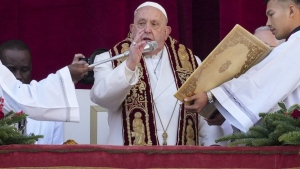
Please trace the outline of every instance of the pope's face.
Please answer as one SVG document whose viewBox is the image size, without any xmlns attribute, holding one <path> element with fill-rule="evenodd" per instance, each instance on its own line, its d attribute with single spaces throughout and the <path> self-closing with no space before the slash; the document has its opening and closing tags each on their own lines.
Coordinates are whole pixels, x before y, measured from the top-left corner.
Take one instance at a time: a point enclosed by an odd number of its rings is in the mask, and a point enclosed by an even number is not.
<svg viewBox="0 0 300 169">
<path fill-rule="evenodd" d="M 270 47 L 272 47 L 272 48 L 277 46 L 277 44 L 278 46 L 277 41 L 275 37 L 270 30 L 263 30 L 256 32 L 254 35 L 259 39 Z"/>
<path fill-rule="evenodd" d="M 2 56 L 2 64 L 6 66 L 14 75 L 17 79 L 21 81 L 22 83 L 29 84 L 31 80 L 31 72 L 32 68 L 31 63 L 31 59 L 30 54 L 28 50 L 15 50 L 7 49 L 3 51 Z"/>
<path fill-rule="evenodd" d="M 142 37 L 142 41 L 143 40 L 147 42 L 152 41 L 156 41 L 158 44 L 158 48 L 155 50 L 146 54 L 150 54 L 148 55 L 156 54 L 163 49 L 164 43 L 171 31 L 171 29 L 167 24 L 167 20 L 163 13 L 158 9 L 153 7 L 147 6 L 141 8 L 137 10 L 137 12 L 134 17 L 134 23 L 130 25 L 130 29 L 132 33 L 134 38 L 139 31 L 143 29 L 144 29 Z"/>
<path fill-rule="evenodd" d="M 267 23 L 266 25 L 269 26 L 271 31 L 275 36 L 278 40 L 285 39 L 288 37 L 291 32 L 292 32 L 293 28 L 291 28 L 291 21 L 290 16 L 291 12 L 289 2 L 283 2 L 276 0 L 270 0 L 267 5 L 266 14 L 268 18 Z"/>
</svg>

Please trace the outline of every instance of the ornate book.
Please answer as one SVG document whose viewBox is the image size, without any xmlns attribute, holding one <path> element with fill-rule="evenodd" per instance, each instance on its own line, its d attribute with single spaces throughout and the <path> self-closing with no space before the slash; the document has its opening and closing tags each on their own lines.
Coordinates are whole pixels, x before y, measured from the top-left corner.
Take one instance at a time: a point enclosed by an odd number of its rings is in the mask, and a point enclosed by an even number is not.
<svg viewBox="0 0 300 169">
<path fill-rule="evenodd" d="M 179 89 L 174 95 L 178 99 L 183 102 L 184 97 L 190 97 L 196 93 L 209 91 L 210 90 L 233 78 L 235 78 L 246 72 L 250 68 L 254 65 L 258 63 L 266 57 L 271 50 L 272 49 L 249 32 L 239 25 L 237 24 L 216 47 L 206 58 Z M 210 104 L 209 108 L 209 112 L 200 112 L 201 115 L 208 118 L 212 115 L 213 109 Z"/>
</svg>

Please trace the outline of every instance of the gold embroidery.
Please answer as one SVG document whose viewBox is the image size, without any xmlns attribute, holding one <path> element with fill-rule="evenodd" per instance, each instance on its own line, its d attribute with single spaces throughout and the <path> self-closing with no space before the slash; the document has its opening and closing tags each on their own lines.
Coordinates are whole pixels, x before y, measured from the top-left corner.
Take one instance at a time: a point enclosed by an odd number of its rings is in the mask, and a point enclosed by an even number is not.
<svg viewBox="0 0 300 169">
<path fill-rule="evenodd" d="M 152 139 L 151 141 L 150 137 L 151 139 L 150 132 L 149 117 L 148 108 L 145 114 L 146 120 L 147 137 L 148 139 L 147 145 L 150 146 L 152 145 Z M 145 104 L 147 104 L 147 98 L 145 95 Z"/>
<path fill-rule="evenodd" d="M 121 53 L 123 53 L 129 50 L 129 44 L 128 43 L 124 43 L 120 46 L 122 46 Z"/>
<path fill-rule="evenodd" d="M 183 70 L 177 70 L 177 71 L 179 78 L 183 84 L 188 78 L 189 78 L 190 74 L 191 73 Z"/>
<path fill-rule="evenodd" d="M 191 59 L 191 63 L 193 67 L 193 69 L 196 69 L 198 64 L 196 64 L 197 60 L 196 62 L 196 57 L 195 59 Z M 192 51 L 190 50 L 192 49 L 187 48 L 190 56 L 194 56 Z M 192 72 L 195 70 L 191 70 Z"/>
<path fill-rule="evenodd" d="M 218 44 L 221 45 L 213 51 L 210 55 L 212 56 L 206 60 L 202 63 L 202 67 L 200 69 L 196 69 L 193 75 L 195 77 L 194 78 L 180 88 L 174 96 L 180 100 L 181 100 L 195 91 L 197 87 L 197 82 L 202 74 L 205 70 L 205 69 L 211 65 L 219 55 L 220 54 L 229 48 L 233 47 L 238 44 L 245 45 L 249 50 L 246 55 L 246 59 L 245 63 L 241 68 L 241 69 L 238 73 L 234 75 L 234 77 L 238 77 L 239 76 L 244 72 L 260 57 L 257 56 L 261 56 L 265 51 L 265 50 L 262 46 L 256 45 L 258 44 L 250 40 L 248 36 L 245 36 L 245 33 L 244 33 L 239 30 L 235 30 L 237 31 L 233 33 L 230 38 L 226 39 L 225 38 L 223 43 Z M 224 68 L 220 68 L 219 70 L 224 70 Z"/>
<path fill-rule="evenodd" d="M 174 44 L 178 42 L 176 40 L 171 38 L 170 36 L 169 38 L 171 49 L 168 50 L 172 50 L 173 54 L 174 54 L 174 58 L 176 63 L 176 69 L 179 70 L 180 69 L 179 64 L 178 57 L 177 56 L 177 52 L 175 48 Z M 169 56 L 170 55 L 170 51 L 168 51 Z"/>
<path fill-rule="evenodd" d="M 188 59 L 189 59 L 188 54 L 186 50 L 185 46 L 184 46 L 181 44 L 179 44 L 178 55 L 182 66 L 180 66 L 182 67 L 178 69 L 180 70 L 184 70 L 188 72 L 192 72 L 193 68 L 192 70 L 192 66 Z"/>
<path fill-rule="evenodd" d="M 134 141 L 133 145 L 137 145 L 141 146 L 146 145 L 145 138 L 145 127 L 143 122 L 141 118 L 142 116 L 141 112 L 136 112 L 134 116 L 135 117 L 132 124 L 133 128 L 132 137 L 134 137 Z"/>
<path fill-rule="evenodd" d="M 174 74 L 177 74 L 178 80 L 175 79 L 177 84 L 182 84 L 189 78 L 192 73 L 194 69 L 196 69 L 198 64 L 197 63 L 191 50 L 180 44 L 175 40 L 171 38 L 168 39 L 170 45 L 165 45 L 169 47 L 167 47 L 167 51 L 169 55 L 174 56 L 170 60 L 172 64 L 170 65 L 174 65 L 173 71 L 175 71 Z M 180 116 L 178 121 L 183 122 L 179 127 L 180 128 L 177 139 L 182 141 L 177 142 L 177 145 L 184 145 L 187 139 L 186 138 L 186 133 L 185 133 L 187 125 L 187 120 L 189 119 L 193 119 L 194 124 L 198 123 L 197 120 L 198 116 L 194 113 L 190 113 L 183 110 L 181 110 L 181 105 L 179 110 L 183 111 L 181 116 Z M 198 135 L 198 127 L 197 125 L 193 127 L 194 131 L 194 135 Z M 194 137 L 194 141 L 197 146 L 198 144 L 198 137 Z M 188 86 L 192 88 L 193 88 L 197 85 L 195 83 L 194 86 Z M 194 95 L 192 92 L 190 95 Z M 190 90 L 193 91 L 195 90 Z"/>
<path fill-rule="evenodd" d="M 122 46 L 121 53 L 121 54 L 129 50 L 129 44 L 128 43 L 124 43 L 120 46 Z M 117 60 L 118 61 L 118 65 L 127 59 L 127 57 L 123 57 Z"/>
<path fill-rule="evenodd" d="M 152 95 L 151 90 L 148 90 L 149 84 L 148 85 L 149 80 L 148 73 L 144 67 L 145 65 L 145 61 L 143 57 L 142 60 L 137 67 L 139 72 L 138 83 L 132 87 L 126 98 L 122 104 L 123 108 L 123 127 L 124 145 L 150 145 L 158 143 L 156 130 L 155 117 L 153 113 L 153 105 L 148 102 L 152 103 L 151 101 L 152 97 L 148 98 L 146 97 Z M 190 75 L 197 64 L 194 58 L 190 59 L 189 56 L 193 57 L 191 50 L 190 50 L 182 45 L 180 48 L 177 41 L 170 37 L 168 37 L 168 41 L 166 41 L 166 48 L 169 56 L 173 56 L 170 59 L 172 69 L 174 73 L 177 85 L 182 84 Z M 129 34 L 127 38 L 123 41 L 117 44 L 110 52 L 111 54 L 116 55 L 123 53 L 129 49 L 129 45 L 131 41 L 131 34 Z M 187 140 L 185 135 L 187 119 L 190 118 L 196 118 L 189 115 L 189 117 L 182 115 L 181 114 L 180 119 L 183 118 L 183 125 L 179 126 L 178 133 L 182 139 L 178 139 L 178 144 L 183 145 L 185 140 Z M 118 60 L 113 63 L 114 67 L 120 64 L 125 60 Z M 198 134 L 197 133 L 197 129 L 194 129 L 194 135 Z M 184 112 L 180 105 L 180 111 Z M 195 120 L 194 123 L 198 123 L 196 119 Z M 166 136 L 164 133 L 164 139 Z M 152 109 L 150 106 L 152 105 Z M 196 136 L 196 140 L 198 139 Z M 185 63 L 190 62 L 192 63 Z"/>
<path fill-rule="evenodd" d="M 188 125 L 186 131 L 186 138 L 187 140 L 186 145 L 195 145 L 194 137 L 196 136 L 194 134 L 193 123 L 191 119 L 188 119 Z"/>
<path fill-rule="evenodd" d="M 142 100 L 140 99 L 144 97 L 142 97 L 136 93 L 137 98 L 136 96 L 135 98 L 132 94 L 128 100 L 125 100 L 126 108 L 126 121 L 128 134 L 127 136 L 129 141 L 129 145 L 132 145 L 131 138 L 131 137 L 136 134 L 132 134 L 131 130 L 130 129 L 130 124 L 131 126 L 130 119 L 130 115 L 135 109 L 139 109 L 139 110 L 147 112 L 147 107 L 146 108 L 147 102 L 148 101 L 140 101 Z M 146 114 L 146 119 L 147 117 L 147 113 Z M 149 129 L 147 128 L 147 132 Z M 144 128 L 143 131 L 145 132 Z M 145 126 L 147 127 L 148 127 L 149 126 Z M 138 142 L 140 142 L 139 140 Z M 136 88 L 135 89 L 136 91 Z M 148 137 L 148 134 L 147 135 Z"/>
<path fill-rule="evenodd" d="M 140 73 L 139 74 L 138 83 L 134 86 L 131 88 L 132 93 L 129 92 L 126 101 L 125 105 L 126 111 L 127 131 L 128 131 L 129 145 L 133 145 L 130 138 L 131 137 L 135 136 L 133 144 L 134 145 L 152 145 L 152 140 L 151 142 L 150 136 L 149 115 L 147 105 L 147 99 L 145 94 L 144 96 L 144 92 L 146 89 L 146 84 L 143 79 L 145 78 L 142 72 L 143 72 L 143 67 L 139 63 L 138 68 Z M 139 109 L 145 112 L 146 126 L 146 130 L 148 141 L 146 144 L 145 139 L 145 135 L 146 137 L 144 126 L 145 128 L 145 126 L 141 118 L 140 120 L 143 124 L 143 135 L 136 135 L 136 131 L 132 132 L 130 130 L 130 113 L 137 109 Z M 140 112 L 136 112 L 140 114 L 142 113 Z M 136 115 L 135 118 L 136 120 Z"/>
<path fill-rule="evenodd" d="M 193 71 L 193 66 L 196 67 L 196 63 L 193 61 L 197 61 L 193 59 L 192 58 L 192 62 L 189 61 L 189 54 L 193 57 L 192 51 L 181 44 L 177 45 L 179 46 L 178 50 L 176 50 L 175 45 L 175 43 L 179 43 L 174 39 L 170 38 L 171 47 L 172 48 L 168 50 L 171 50 L 173 53 L 176 64 L 176 71 L 178 74 L 178 76 L 182 84 L 187 80 L 192 73 Z M 181 68 L 179 62 L 180 60 L 181 66 Z M 167 52 L 170 54 L 170 51 Z M 179 57 L 179 60 L 178 59 Z"/>
<path fill-rule="evenodd" d="M 227 70 L 232 63 L 232 62 L 228 60 L 220 67 L 219 72 L 220 73 L 221 73 Z"/>
</svg>

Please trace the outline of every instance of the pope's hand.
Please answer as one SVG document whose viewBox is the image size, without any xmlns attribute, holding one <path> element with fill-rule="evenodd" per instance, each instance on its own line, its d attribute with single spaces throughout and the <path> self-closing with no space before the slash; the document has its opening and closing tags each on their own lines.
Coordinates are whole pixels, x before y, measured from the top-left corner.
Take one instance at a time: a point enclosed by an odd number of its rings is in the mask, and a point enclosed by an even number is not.
<svg viewBox="0 0 300 169">
<path fill-rule="evenodd" d="M 129 56 L 127 60 L 126 59 L 126 64 L 129 69 L 133 71 L 140 62 L 140 60 L 142 56 L 143 51 L 146 44 L 146 42 L 142 40 L 142 37 L 144 30 L 143 28 L 142 30 L 138 32 L 136 36 L 133 40 L 133 41 L 130 46 L 129 52 Z"/>
</svg>

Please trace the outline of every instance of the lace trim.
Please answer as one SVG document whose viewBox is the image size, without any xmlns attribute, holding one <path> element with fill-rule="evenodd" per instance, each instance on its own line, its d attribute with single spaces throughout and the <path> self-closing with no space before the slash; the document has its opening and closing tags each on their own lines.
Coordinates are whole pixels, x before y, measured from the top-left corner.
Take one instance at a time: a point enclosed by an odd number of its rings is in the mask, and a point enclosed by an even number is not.
<svg viewBox="0 0 300 169">
<path fill-rule="evenodd" d="M 63 95 L 65 106 L 66 104 L 66 122 L 70 122 L 70 113 L 71 115 L 70 111 L 71 111 L 70 105 L 68 101 L 67 94 L 65 89 L 65 85 L 64 80 L 60 72 L 56 73 L 58 74 L 61 85 L 60 84 L 61 88 L 61 91 Z"/>
<path fill-rule="evenodd" d="M 248 116 L 249 118 L 253 123 L 254 124 L 259 120 L 254 114 L 254 113 L 249 110 L 246 106 L 239 101 L 233 92 L 232 92 L 227 88 L 223 85 L 221 87 L 225 92 L 227 95 L 233 102 L 238 107 L 244 112 L 244 114 Z"/>
</svg>

